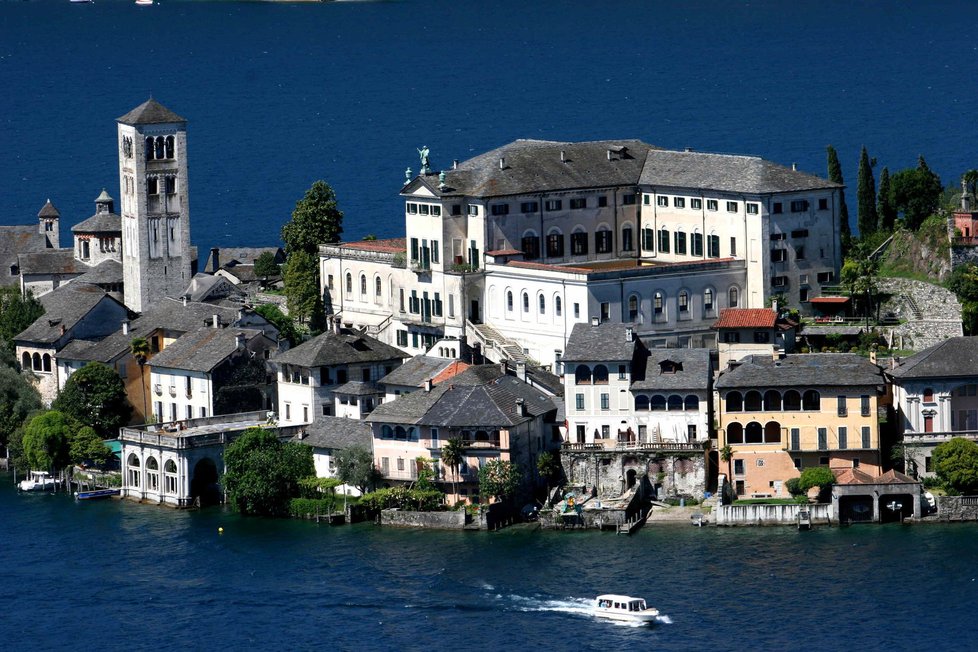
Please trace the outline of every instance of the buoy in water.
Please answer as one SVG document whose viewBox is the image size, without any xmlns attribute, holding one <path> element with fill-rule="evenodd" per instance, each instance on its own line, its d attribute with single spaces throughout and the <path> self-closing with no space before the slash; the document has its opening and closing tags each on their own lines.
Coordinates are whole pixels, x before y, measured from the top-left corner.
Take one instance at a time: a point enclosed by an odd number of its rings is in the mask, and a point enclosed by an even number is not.
<svg viewBox="0 0 978 652">
<path fill-rule="evenodd" d="M 224 530 L 223 527 L 219 527 L 218 530 L 218 532 L 219 534 L 223 534 Z"/>
</svg>

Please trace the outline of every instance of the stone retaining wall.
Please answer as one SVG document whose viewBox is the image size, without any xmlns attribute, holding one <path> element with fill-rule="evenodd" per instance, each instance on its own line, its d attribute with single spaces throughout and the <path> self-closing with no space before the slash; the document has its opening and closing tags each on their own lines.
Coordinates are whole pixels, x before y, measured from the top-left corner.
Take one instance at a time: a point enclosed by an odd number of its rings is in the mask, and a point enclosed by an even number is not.
<svg viewBox="0 0 978 652">
<path fill-rule="evenodd" d="M 405 511 L 394 509 L 385 509 L 380 512 L 380 525 L 399 527 L 412 527 L 438 529 L 461 530 L 465 525 L 465 511 L 427 512 Z"/>
<path fill-rule="evenodd" d="M 805 508 L 809 513 L 813 524 L 830 524 L 835 520 L 831 504 L 804 505 L 792 504 L 750 504 L 748 505 L 729 505 L 717 506 L 713 512 L 716 525 L 725 526 L 752 525 L 756 526 L 775 525 L 796 525 L 799 511 Z"/>
<path fill-rule="evenodd" d="M 942 521 L 978 521 L 978 497 L 970 496 L 936 496 L 937 514 L 937 518 Z"/>
<path fill-rule="evenodd" d="M 893 337 L 895 346 L 919 351 L 952 337 L 962 336 L 961 307 L 954 293 L 940 286 L 916 280 L 897 278 L 879 278 L 879 290 L 891 296 L 880 309 L 881 315 L 892 313 L 907 322 L 898 326 L 885 328 L 884 333 Z M 921 317 L 917 318 L 905 296 L 911 296 L 921 312 Z"/>
</svg>

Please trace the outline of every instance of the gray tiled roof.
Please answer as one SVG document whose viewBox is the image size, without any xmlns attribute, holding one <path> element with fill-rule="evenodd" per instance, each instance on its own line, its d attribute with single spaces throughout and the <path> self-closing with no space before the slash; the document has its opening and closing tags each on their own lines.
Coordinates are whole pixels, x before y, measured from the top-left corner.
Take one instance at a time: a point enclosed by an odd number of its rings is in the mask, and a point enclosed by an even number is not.
<svg viewBox="0 0 978 652">
<path fill-rule="evenodd" d="M 222 328 L 202 327 L 195 331 L 184 334 L 150 359 L 148 365 L 154 368 L 165 368 L 204 372 L 209 372 L 238 350 L 237 343 L 237 334 L 244 334 L 246 343 L 262 335 L 260 330 L 236 328 Z"/>
<path fill-rule="evenodd" d="M 396 385 L 422 388 L 426 379 L 434 377 L 454 361 L 446 359 L 419 355 L 412 358 L 382 378 L 379 382 L 386 385 Z"/>
<path fill-rule="evenodd" d="M 52 203 L 50 199 L 47 199 L 46 203 L 40 210 L 38 214 L 38 218 L 46 217 L 50 218 L 53 217 L 60 217 L 60 213 Z"/>
<path fill-rule="evenodd" d="M 21 254 L 18 258 L 22 274 L 82 274 L 90 269 L 87 265 L 75 259 L 73 250 L 69 248 L 62 249 L 48 249 L 29 253 Z"/>
<path fill-rule="evenodd" d="M 14 338 L 19 341 L 42 343 L 53 343 L 61 338 L 61 328 L 71 329 L 87 315 L 102 300 L 117 302 L 97 286 L 74 282 L 64 285 L 40 297 L 39 300 L 44 307 L 45 313 L 26 329 Z"/>
<path fill-rule="evenodd" d="M 771 355 L 752 355 L 745 358 L 735 368 L 724 370 L 714 385 L 718 389 L 777 387 L 855 386 L 862 387 L 883 385 L 882 370 L 870 361 L 855 354 L 791 354 L 775 362 Z"/>
<path fill-rule="evenodd" d="M 712 379 L 712 369 L 709 349 L 651 349 L 645 365 L 644 378 L 632 382 L 631 389 L 648 391 L 661 390 L 708 390 Z M 666 361 L 676 362 L 675 373 L 662 373 L 662 363 Z"/>
<path fill-rule="evenodd" d="M 121 218 L 118 214 L 106 212 L 97 213 L 72 227 L 72 233 L 121 233 Z"/>
<path fill-rule="evenodd" d="M 88 283 L 100 285 L 123 282 L 123 268 L 121 263 L 115 260 L 105 260 L 98 265 L 90 268 L 71 282 L 76 283 Z"/>
<path fill-rule="evenodd" d="M 121 117 L 117 118 L 117 122 L 129 125 L 157 124 L 170 123 L 186 123 L 185 119 L 163 106 L 154 99 L 151 98 Z"/>
<path fill-rule="evenodd" d="M 209 254 L 203 269 L 209 273 L 215 272 L 217 268 L 233 264 L 253 265 L 262 254 L 268 252 L 273 254 L 277 262 L 281 264 L 285 262 L 285 255 L 281 247 L 274 246 L 270 247 L 230 247 L 216 248 L 218 256 L 217 265 L 215 265 L 213 248 Z"/>
<path fill-rule="evenodd" d="M 229 280 L 221 276 L 215 276 L 202 273 L 194 275 L 184 293 L 193 302 L 205 302 L 215 297 L 222 298 L 228 296 L 245 297 L 246 293 L 235 285 Z"/>
<path fill-rule="evenodd" d="M 30 225 L 0 226 L 0 266 L 0 279 L 8 277 L 12 265 L 19 265 L 17 256 L 47 250 L 47 237 L 38 231 L 38 224 Z M 11 280 L 17 280 L 17 276 L 12 276 Z"/>
<path fill-rule="evenodd" d="M 904 360 L 895 368 L 887 371 L 888 375 L 898 379 L 914 379 L 954 377 L 971 377 L 978 376 L 978 337 L 953 337 L 930 347 Z"/>
<path fill-rule="evenodd" d="M 332 389 L 335 394 L 341 394 L 359 396 L 379 395 L 385 393 L 375 383 L 362 381 L 349 381 Z"/>
<path fill-rule="evenodd" d="M 359 420 L 334 417 L 323 416 L 318 418 L 311 424 L 304 427 L 305 433 L 301 440 L 296 436 L 293 441 L 307 445 L 311 447 L 335 450 L 347 449 L 353 446 L 361 446 L 369 450 L 372 445 L 372 431 L 369 425 Z"/>
<path fill-rule="evenodd" d="M 410 356 L 404 352 L 369 336 L 354 333 L 345 329 L 339 334 L 328 331 L 274 357 L 271 361 L 281 364 L 290 364 L 308 368 L 344 364 L 401 360 Z"/>
<path fill-rule="evenodd" d="M 635 334 L 635 325 L 605 322 L 595 326 L 588 323 L 578 323 L 574 325 L 561 359 L 565 362 L 631 361 L 638 338 Z M 626 339 L 626 328 L 631 328 L 633 333 L 633 340 Z"/>
<path fill-rule="evenodd" d="M 801 172 L 755 157 L 745 156 L 662 150 L 650 150 L 639 182 L 644 185 L 753 193 L 761 194 L 842 187 L 819 177 Z"/>
<path fill-rule="evenodd" d="M 625 186 L 632 186 L 637 183 L 650 145 L 637 140 L 615 140 L 584 142 L 563 142 L 520 139 L 461 163 L 457 169 L 445 169 L 447 190 L 440 192 L 437 174 L 427 177 L 424 182 L 437 193 L 445 195 L 460 194 L 477 197 L 516 195 L 534 192 Z M 500 158 L 504 159 L 504 166 L 500 170 Z M 561 161 L 561 151 L 565 152 L 565 160 Z"/>
</svg>

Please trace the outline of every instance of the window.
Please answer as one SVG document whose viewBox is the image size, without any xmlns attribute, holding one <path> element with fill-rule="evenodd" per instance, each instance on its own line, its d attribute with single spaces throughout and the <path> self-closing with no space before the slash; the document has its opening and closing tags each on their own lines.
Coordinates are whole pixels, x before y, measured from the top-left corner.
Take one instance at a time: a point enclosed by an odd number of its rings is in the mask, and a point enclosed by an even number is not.
<svg viewBox="0 0 978 652">
<path fill-rule="evenodd" d="M 603 392 L 600 396 L 600 400 L 601 410 L 610 410 L 610 403 L 609 394 Z"/>
<path fill-rule="evenodd" d="M 551 199 L 553 200 L 546 200 L 544 203 L 545 210 L 549 212 L 558 211 L 562 209 L 562 200 Z"/>
<path fill-rule="evenodd" d="M 860 412 L 863 417 L 870 416 L 871 412 L 870 397 L 867 395 L 862 395 L 860 398 Z"/>
<path fill-rule="evenodd" d="M 668 207 L 669 203 L 668 198 L 667 196 L 658 196 L 657 199 L 657 206 L 662 207 Z"/>
<path fill-rule="evenodd" d="M 532 260 L 539 258 L 540 248 L 540 239 L 537 235 L 525 235 L 521 241 L 521 248 L 524 254 L 525 259 Z"/>
<path fill-rule="evenodd" d="M 663 296 L 661 292 L 655 292 L 653 299 L 653 311 L 655 315 L 661 315 L 663 312 Z"/>
<path fill-rule="evenodd" d="M 728 301 L 729 307 L 738 307 L 739 301 L 739 290 L 735 287 L 731 287 L 728 291 Z"/>
<path fill-rule="evenodd" d="M 539 300 L 538 302 L 539 314 L 544 316 L 545 312 L 545 299 L 543 295 L 542 294 L 538 296 Z"/>
<path fill-rule="evenodd" d="M 584 394 L 579 392 L 576 396 L 576 400 L 575 404 L 577 410 L 585 410 Z"/>
<path fill-rule="evenodd" d="M 405 292 L 404 288 L 399 288 L 399 308 L 400 312 L 405 312 Z"/>
<path fill-rule="evenodd" d="M 771 249 L 771 262 L 784 262 L 787 258 L 785 249 Z"/>
<path fill-rule="evenodd" d="M 564 239 L 562 234 L 558 233 L 552 233 L 547 236 L 546 244 L 547 242 L 547 257 L 564 257 Z"/>
<path fill-rule="evenodd" d="M 452 204 L 450 210 L 450 214 L 453 216 L 459 216 L 462 214 L 461 205 L 459 204 Z"/>
<path fill-rule="evenodd" d="M 690 201 L 690 205 L 691 209 L 698 210 L 702 210 L 702 200 L 699 198 L 692 198 Z"/>
<path fill-rule="evenodd" d="M 408 332 L 404 330 L 398 330 L 397 333 L 397 345 L 406 347 L 408 344 Z"/>
<path fill-rule="evenodd" d="M 375 278 L 375 297 L 380 300 L 382 293 L 382 282 L 379 276 Z"/>
<path fill-rule="evenodd" d="M 832 283 L 834 279 L 834 272 L 830 271 L 826 272 L 819 272 L 817 275 L 817 282 L 820 284 Z"/>
<path fill-rule="evenodd" d="M 654 249 L 654 231 L 649 227 L 647 226 L 642 229 L 641 233 L 642 249 L 650 251 Z"/>
<path fill-rule="evenodd" d="M 638 299 L 635 295 L 631 295 L 628 300 L 628 317 L 629 321 L 636 321 L 638 314 Z"/>
<path fill-rule="evenodd" d="M 922 401 L 926 403 L 930 403 L 934 402 L 934 390 L 929 387 L 924 389 Z"/>
<path fill-rule="evenodd" d="M 750 215 L 755 215 L 759 213 L 759 204 L 755 203 L 746 203 L 746 213 Z"/>
<path fill-rule="evenodd" d="M 622 246 L 621 244 L 622 251 L 632 251 L 633 249 L 632 241 L 633 235 L 633 230 L 631 226 L 626 226 L 622 228 L 622 240 L 621 238 Z"/>
<path fill-rule="evenodd" d="M 809 288 L 800 288 L 799 293 L 799 302 L 809 302 Z"/>
<path fill-rule="evenodd" d="M 727 212 L 732 213 L 738 213 L 738 206 L 737 202 L 732 201 L 728 201 L 726 204 L 726 208 Z"/>
<path fill-rule="evenodd" d="M 828 446 L 827 443 L 827 429 L 823 427 L 819 427 L 817 430 L 817 444 L 818 450 L 826 450 Z"/>
<path fill-rule="evenodd" d="M 837 396 L 837 415 L 841 417 L 846 417 L 848 413 L 846 396 Z"/>
<path fill-rule="evenodd" d="M 529 312 L 530 307 L 529 306 L 529 296 L 527 292 L 522 292 L 522 298 L 523 312 L 525 313 Z"/>
<path fill-rule="evenodd" d="M 703 299 L 703 303 L 704 311 L 712 311 L 714 307 L 713 302 L 713 290 L 708 288 L 704 290 Z"/>
<path fill-rule="evenodd" d="M 473 216 L 477 216 L 479 213 L 479 209 L 478 205 L 470 204 L 469 203 L 467 210 L 468 214 Z"/>
<path fill-rule="evenodd" d="M 790 446 L 791 450 L 800 450 L 800 428 L 790 428 Z"/>
<path fill-rule="evenodd" d="M 505 215 L 509 214 L 509 204 L 492 204 L 490 206 L 491 214 L 495 216 Z"/>
<path fill-rule="evenodd" d="M 674 197 L 673 204 L 675 208 L 685 208 L 685 198 L 681 197 Z"/>
<path fill-rule="evenodd" d="M 735 237 L 730 237 L 730 256 L 737 256 L 737 242 Z"/>
<path fill-rule="evenodd" d="M 691 255 L 699 257 L 702 257 L 703 253 L 703 234 L 696 232 L 692 234 L 691 247 Z"/>
<path fill-rule="evenodd" d="M 603 439 L 609 439 L 610 437 L 610 426 L 608 425 L 602 425 L 601 430 L 601 435 Z"/>
<path fill-rule="evenodd" d="M 147 180 L 147 193 L 150 195 L 158 195 L 158 178 L 152 177 Z"/>
<path fill-rule="evenodd" d="M 573 305 L 573 312 L 575 320 L 580 318 L 580 304 L 575 302 Z"/>
<path fill-rule="evenodd" d="M 611 253 L 613 248 L 612 233 L 610 230 L 604 229 L 596 232 L 595 235 L 596 250 L 598 254 L 605 253 Z"/>
<path fill-rule="evenodd" d="M 803 212 L 807 211 L 809 207 L 809 202 L 806 200 L 795 200 L 790 202 L 790 209 L 792 213 L 796 213 Z"/>
<path fill-rule="evenodd" d="M 720 239 L 718 235 L 712 234 L 707 237 L 707 256 L 713 258 L 720 258 Z"/>
<path fill-rule="evenodd" d="M 523 202 L 520 204 L 521 212 L 525 214 L 526 213 L 534 213 L 538 211 L 539 206 L 538 202 L 534 201 L 530 201 L 528 202 Z"/>
<path fill-rule="evenodd" d="M 821 210 L 828 210 L 828 202 L 827 198 L 819 198 L 818 203 L 818 209 Z"/>
<path fill-rule="evenodd" d="M 619 380 L 627 380 L 627 365 L 618 365 L 618 376 Z"/>
<path fill-rule="evenodd" d="M 562 300 L 558 295 L 554 300 L 554 305 L 555 315 L 559 317 L 562 315 Z"/>
<path fill-rule="evenodd" d="M 634 194 L 626 194 L 622 196 L 622 205 L 632 205 L 636 204 L 636 200 L 637 196 Z"/>
<path fill-rule="evenodd" d="M 744 460 L 740 459 L 734 459 L 734 475 L 744 475 L 745 471 L 745 467 Z"/>
<path fill-rule="evenodd" d="M 754 342 L 758 344 L 764 344 L 769 343 L 770 339 L 770 333 L 766 331 L 754 331 Z"/>
<path fill-rule="evenodd" d="M 716 200 L 707 200 L 707 210 L 712 211 L 717 211 L 718 209 L 718 201 Z"/>
<path fill-rule="evenodd" d="M 658 232 L 658 248 L 661 253 L 670 253 L 670 234 L 668 230 L 662 227 Z"/>
<path fill-rule="evenodd" d="M 582 232 L 572 233 L 570 238 L 572 255 L 586 255 L 588 252 L 588 233 Z"/>
<path fill-rule="evenodd" d="M 406 203 L 407 209 L 407 213 L 410 214 L 417 214 L 418 210 L 418 204 L 411 202 Z"/>
<path fill-rule="evenodd" d="M 586 208 L 587 203 L 585 198 L 573 198 L 569 200 L 569 207 L 573 210 L 577 210 Z"/>
<path fill-rule="evenodd" d="M 175 181 L 175 177 L 171 176 L 164 177 L 164 189 L 166 194 L 174 194 L 176 191 Z"/>
<path fill-rule="evenodd" d="M 774 214 L 779 214 L 783 213 L 783 207 L 781 202 L 774 202 L 772 205 L 772 211 L 770 211 Z"/>
<path fill-rule="evenodd" d="M 605 196 L 598 196 L 597 201 L 597 203 L 598 207 L 602 208 L 607 207 L 607 197 Z"/>
<path fill-rule="evenodd" d="M 687 291 L 684 290 L 679 292 L 678 299 L 678 308 L 680 313 L 685 313 L 689 311 L 689 295 Z"/>
<path fill-rule="evenodd" d="M 646 206 L 650 205 L 650 198 L 651 196 L 647 194 L 643 194 L 643 205 L 647 205 Z"/>
<path fill-rule="evenodd" d="M 847 427 L 841 425 L 838 429 L 838 443 L 839 449 L 844 450 L 847 448 Z"/>
<path fill-rule="evenodd" d="M 871 428 L 868 426 L 863 426 L 861 430 L 862 448 L 867 449 L 871 448 Z"/>
<path fill-rule="evenodd" d="M 602 302 L 600 305 L 600 322 L 606 322 L 610 320 L 610 302 Z"/>
<path fill-rule="evenodd" d="M 788 276 L 776 276 L 772 278 L 772 287 L 779 288 L 786 288 L 788 285 Z"/>
<path fill-rule="evenodd" d="M 419 244 L 417 238 L 411 238 L 410 243 L 410 257 L 412 261 L 416 261 L 419 257 Z"/>
<path fill-rule="evenodd" d="M 804 238 L 809 236 L 809 229 L 799 229 L 791 231 L 791 238 Z"/>
<path fill-rule="evenodd" d="M 683 231 L 678 231 L 674 234 L 675 238 L 675 246 L 674 250 L 677 255 L 685 255 L 687 250 L 686 245 L 686 235 Z"/>
<path fill-rule="evenodd" d="M 367 295 L 367 279 L 365 274 L 361 274 L 360 279 L 360 295 Z"/>
</svg>

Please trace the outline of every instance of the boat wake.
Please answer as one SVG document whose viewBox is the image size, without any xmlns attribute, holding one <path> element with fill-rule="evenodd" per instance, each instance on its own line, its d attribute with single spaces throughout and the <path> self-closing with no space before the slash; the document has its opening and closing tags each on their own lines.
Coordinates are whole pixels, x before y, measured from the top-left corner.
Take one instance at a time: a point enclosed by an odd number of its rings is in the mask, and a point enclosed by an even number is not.
<svg viewBox="0 0 978 652">
<path fill-rule="evenodd" d="M 504 603 L 504 610 L 527 612 L 547 612 L 562 613 L 571 615 L 594 617 L 593 599 L 569 597 L 565 599 L 553 599 L 515 595 L 495 594 L 495 600 Z M 627 627 L 647 627 L 650 623 L 642 623 L 607 620 L 609 624 Z M 668 615 L 661 614 L 655 619 L 655 624 L 672 624 L 673 622 Z"/>
</svg>

